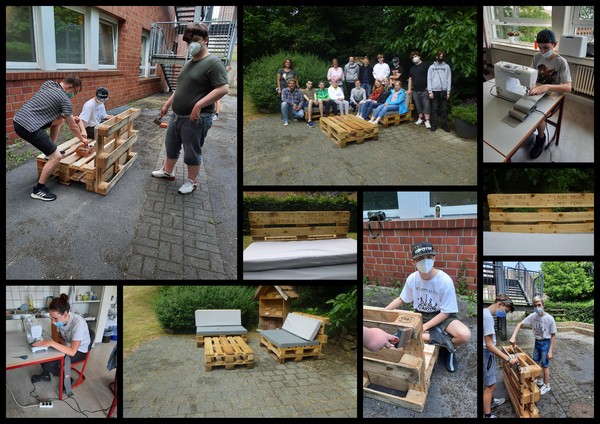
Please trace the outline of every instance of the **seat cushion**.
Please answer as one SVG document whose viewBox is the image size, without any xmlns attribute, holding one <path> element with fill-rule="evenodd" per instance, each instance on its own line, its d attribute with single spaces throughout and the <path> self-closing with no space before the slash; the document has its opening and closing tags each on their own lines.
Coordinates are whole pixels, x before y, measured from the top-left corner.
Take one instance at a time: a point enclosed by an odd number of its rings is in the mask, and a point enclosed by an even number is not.
<svg viewBox="0 0 600 424">
<path fill-rule="evenodd" d="M 276 329 L 274 330 L 264 330 L 260 333 L 262 337 L 268 340 L 277 347 L 282 348 L 300 346 L 317 346 L 321 343 L 318 341 L 309 341 L 301 338 L 285 330 L 281 329 Z"/>
<path fill-rule="evenodd" d="M 195 310 L 195 318 L 196 326 L 230 326 L 234 325 L 241 326 L 241 310 L 237 309 L 233 310 L 229 309 L 224 309 L 220 310 Z"/>
<path fill-rule="evenodd" d="M 318 332 L 321 326 L 321 321 L 316 319 L 293 313 L 289 313 L 282 327 L 282 329 L 288 332 L 308 341 L 312 341 Z"/>
<path fill-rule="evenodd" d="M 197 328 L 196 335 L 201 336 L 231 335 L 236 335 L 247 334 L 248 331 L 242 326 L 198 326 Z"/>
</svg>

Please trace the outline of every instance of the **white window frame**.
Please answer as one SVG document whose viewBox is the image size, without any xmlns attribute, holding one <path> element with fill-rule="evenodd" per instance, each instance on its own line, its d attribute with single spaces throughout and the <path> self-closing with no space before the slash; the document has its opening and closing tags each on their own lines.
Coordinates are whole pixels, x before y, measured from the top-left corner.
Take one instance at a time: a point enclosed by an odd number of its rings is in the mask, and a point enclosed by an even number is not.
<svg viewBox="0 0 600 424">
<path fill-rule="evenodd" d="M 54 25 L 54 6 L 32 6 L 32 11 L 34 30 L 34 41 L 36 49 L 36 62 L 6 62 L 6 70 L 24 70 L 35 69 L 45 71 L 81 70 L 116 70 L 118 66 L 118 20 L 112 17 L 101 13 L 96 9 L 78 6 L 62 6 L 83 14 L 85 21 L 84 26 L 85 48 L 84 63 L 78 64 L 56 63 L 56 49 Z M 100 19 L 106 23 L 112 24 L 114 30 L 113 34 L 114 38 L 113 48 L 115 61 L 114 65 L 99 65 L 98 58 L 98 52 L 99 44 L 97 35 L 99 30 L 99 23 Z M 95 34 L 94 38 L 90 34 Z"/>
<path fill-rule="evenodd" d="M 396 192 L 399 208 L 395 209 L 384 209 L 383 211 L 387 218 L 400 219 L 414 219 L 433 218 L 435 213 L 435 203 L 431 205 L 430 198 L 430 192 Z M 472 215 L 477 216 L 477 204 L 470 205 L 448 206 L 442 206 L 442 216 L 444 217 Z M 368 212 L 379 211 L 378 210 L 363 210 L 363 220 L 368 219 Z M 405 205 L 411 205 L 408 207 Z"/>
<path fill-rule="evenodd" d="M 147 38 L 146 39 L 145 47 L 144 51 L 144 55 L 142 59 L 143 64 L 139 66 L 143 73 L 138 77 L 142 78 L 157 77 L 157 65 L 152 65 L 149 60 L 150 54 L 150 31 L 142 30 L 142 36 Z"/>
<path fill-rule="evenodd" d="M 570 22 L 571 28 L 569 28 L 568 34 L 574 34 L 576 28 L 582 27 L 589 28 L 594 28 L 594 20 L 579 19 L 580 9 L 581 11 L 581 6 L 575 6 L 571 8 L 572 12 L 572 16 Z"/>
<path fill-rule="evenodd" d="M 508 40 L 503 38 L 498 38 L 497 26 L 544 26 L 552 28 L 552 19 L 535 19 L 529 18 L 505 17 L 502 12 L 502 6 L 498 6 L 500 9 L 500 16 L 494 18 L 492 13 L 494 6 L 484 7 L 485 13 L 485 18 L 489 24 L 490 40 L 493 42 L 508 42 Z M 531 43 L 521 43 L 525 45 L 531 45 Z"/>
</svg>

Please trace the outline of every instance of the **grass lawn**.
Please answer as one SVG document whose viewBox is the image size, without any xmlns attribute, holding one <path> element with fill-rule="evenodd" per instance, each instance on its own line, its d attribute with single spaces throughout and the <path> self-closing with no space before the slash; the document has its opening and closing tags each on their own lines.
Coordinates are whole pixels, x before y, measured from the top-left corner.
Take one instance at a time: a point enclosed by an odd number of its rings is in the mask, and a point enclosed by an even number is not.
<svg viewBox="0 0 600 424">
<path fill-rule="evenodd" d="M 159 336 L 165 334 L 157 320 L 152 309 L 152 304 L 157 295 L 157 287 L 143 286 L 123 286 L 123 330 L 124 334 L 123 339 L 123 351 L 125 356 L 136 348 L 141 342 L 150 340 Z"/>
<path fill-rule="evenodd" d="M 250 235 L 244 235 L 243 238 L 243 249 L 245 249 L 251 244 L 252 240 Z M 357 233 L 348 233 L 348 238 L 357 239 Z"/>
</svg>

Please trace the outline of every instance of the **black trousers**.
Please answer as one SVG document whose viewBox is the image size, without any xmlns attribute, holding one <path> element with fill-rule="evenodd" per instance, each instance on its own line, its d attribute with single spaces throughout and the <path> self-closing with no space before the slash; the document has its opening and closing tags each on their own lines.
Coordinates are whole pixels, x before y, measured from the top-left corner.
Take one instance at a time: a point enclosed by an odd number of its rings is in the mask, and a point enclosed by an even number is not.
<svg viewBox="0 0 600 424">
<path fill-rule="evenodd" d="M 432 129 L 437 129 L 438 125 L 438 108 L 441 115 L 441 126 L 444 130 L 448 128 L 447 115 L 446 103 L 447 95 L 447 91 L 434 91 L 433 94 L 434 97 L 431 101 L 431 112 L 430 121 Z"/>
<path fill-rule="evenodd" d="M 42 370 L 44 375 L 50 374 L 50 373 L 56 376 L 60 376 L 60 361 L 56 361 L 46 362 L 41 364 Z M 72 364 L 84 360 L 87 354 L 78 350 L 74 356 L 70 356 Z"/>
</svg>

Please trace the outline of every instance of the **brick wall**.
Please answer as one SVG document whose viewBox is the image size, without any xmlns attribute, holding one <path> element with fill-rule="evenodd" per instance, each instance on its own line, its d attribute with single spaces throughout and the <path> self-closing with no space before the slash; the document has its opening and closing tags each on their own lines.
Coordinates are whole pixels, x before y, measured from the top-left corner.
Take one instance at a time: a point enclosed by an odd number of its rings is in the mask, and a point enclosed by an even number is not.
<svg viewBox="0 0 600 424">
<path fill-rule="evenodd" d="M 107 110 L 118 107 L 155 93 L 164 92 L 168 89 L 159 66 L 157 70 L 158 77 L 146 78 L 139 78 L 139 66 L 141 45 L 142 29 L 150 31 L 152 22 L 166 22 L 175 20 L 173 7 L 165 6 L 105 6 L 98 9 L 119 19 L 118 46 L 118 61 L 116 70 L 102 70 L 88 71 L 84 70 L 54 71 L 6 71 L 6 129 L 7 139 L 10 144 L 18 137 L 14 131 L 12 121 L 14 115 L 24 102 L 34 94 L 45 81 L 52 80 L 59 82 L 65 77 L 73 73 L 80 77 L 83 87 L 82 92 L 72 98 L 74 113 L 79 114 L 84 103 L 94 96 L 98 86 L 103 85 L 109 89 L 109 99 L 106 104 Z"/>
<path fill-rule="evenodd" d="M 381 234 L 375 239 L 370 237 L 367 222 L 363 222 L 363 276 L 372 281 L 376 279 L 382 284 L 388 286 L 397 281 L 404 283 L 407 277 L 416 270 L 410 252 L 412 244 L 423 241 L 431 242 L 436 250 L 435 267 L 444 271 L 456 282 L 462 264 L 465 260 L 467 282 L 470 289 L 476 290 L 477 266 L 477 217 L 462 218 L 422 219 L 398 220 L 383 222 Z M 379 232 L 379 222 L 371 225 L 374 236 Z"/>
</svg>

